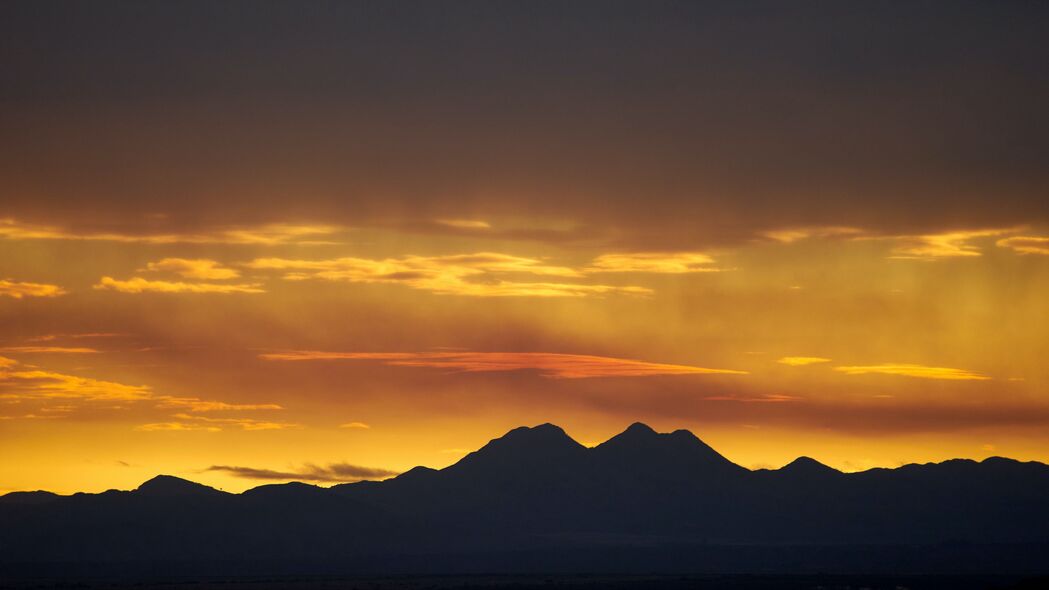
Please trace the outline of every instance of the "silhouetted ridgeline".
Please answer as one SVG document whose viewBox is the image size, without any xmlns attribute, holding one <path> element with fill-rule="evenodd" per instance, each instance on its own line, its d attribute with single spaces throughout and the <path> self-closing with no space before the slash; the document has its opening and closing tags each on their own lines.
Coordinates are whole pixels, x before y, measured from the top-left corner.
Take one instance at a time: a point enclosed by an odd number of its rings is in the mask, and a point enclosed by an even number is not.
<svg viewBox="0 0 1049 590">
<path fill-rule="evenodd" d="M 591 450 L 579 444 L 553 424 L 513 430 L 444 470 L 419 467 L 387 481 L 346 484 L 326 489 L 299 483 L 261 486 L 235 495 L 173 477 L 160 475 L 134 490 L 60 496 L 44 492 L 11 493 L 0 498 L 0 573 L 43 572 L 149 574 L 347 573 L 588 572 L 1049 572 L 1049 465 L 993 458 L 979 462 L 964 460 L 845 474 L 803 457 L 778 470 L 749 471 L 727 460 L 688 431 L 660 434 L 639 423 Z"/>
</svg>

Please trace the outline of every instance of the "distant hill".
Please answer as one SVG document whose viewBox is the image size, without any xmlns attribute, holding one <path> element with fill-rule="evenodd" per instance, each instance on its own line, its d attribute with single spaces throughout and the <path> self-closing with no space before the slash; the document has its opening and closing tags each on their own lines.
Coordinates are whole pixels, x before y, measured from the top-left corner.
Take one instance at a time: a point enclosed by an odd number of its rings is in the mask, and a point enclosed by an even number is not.
<svg viewBox="0 0 1049 590">
<path fill-rule="evenodd" d="M 236 495 L 171 476 L 156 476 L 135 490 L 61 496 L 43 492 L 17 492 L 0 497 L 0 573 L 55 571 L 90 572 L 167 571 L 193 573 L 337 572 L 341 573 L 590 572 L 865 572 L 870 571 L 950 573 L 1049 572 L 1049 465 L 995 457 L 981 462 L 962 460 L 845 474 L 804 456 L 779 469 L 751 471 L 730 462 L 687 430 L 659 434 L 640 422 L 595 448 L 585 448 L 554 424 L 517 428 L 442 470 L 418 467 L 389 480 L 320 487 L 299 483 L 262 486 Z"/>
</svg>

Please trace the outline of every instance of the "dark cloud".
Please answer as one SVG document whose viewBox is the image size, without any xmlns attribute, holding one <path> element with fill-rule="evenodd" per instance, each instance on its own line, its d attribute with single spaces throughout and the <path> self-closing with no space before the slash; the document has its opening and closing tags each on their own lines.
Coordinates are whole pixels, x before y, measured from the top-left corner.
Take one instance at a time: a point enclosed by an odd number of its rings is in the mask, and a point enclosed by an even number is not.
<svg viewBox="0 0 1049 590">
<path fill-rule="evenodd" d="M 307 463 L 302 468 L 292 471 L 281 471 L 241 466 L 214 465 L 209 467 L 204 471 L 223 472 L 234 476 L 248 479 L 269 480 L 297 480 L 319 482 L 346 482 L 359 481 L 365 479 L 381 479 L 397 475 L 398 472 L 385 469 L 359 466 L 346 463 L 332 463 L 325 465 L 319 465 Z"/>
<path fill-rule="evenodd" d="M 621 3 L 314 3 L 307 9 L 288 3 L 124 3 L 77 5 L 8 1 L 0 14 L 5 138 L 0 157 L 5 213 L 22 218 L 171 231 L 218 223 L 298 219 L 428 228 L 434 219 L 485 219 L 497 236 L 565 240 L 573 233 L 500 224 L 501 218 L 524 215 L 574 221 L 581 235 L 618 243 L 672 246 L 738 241 L 764 229 L 793 225 L 844 224 L 900 233 L 1049 221 L 1048 174 L 1041 155 L 1049 151 L 1049 80 L 1042 73 L 1049 51 L 1044 39 L 1049 7 L 1042 3 Z"/>
</svg>

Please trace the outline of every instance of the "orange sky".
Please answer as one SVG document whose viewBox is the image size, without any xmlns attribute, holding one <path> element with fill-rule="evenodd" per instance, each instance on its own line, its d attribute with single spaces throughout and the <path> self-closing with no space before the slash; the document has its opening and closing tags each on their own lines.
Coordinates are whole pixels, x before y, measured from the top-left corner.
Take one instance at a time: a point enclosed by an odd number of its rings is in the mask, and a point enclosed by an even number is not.
<svg viewBox="0 0 1049 590">
<path fill-rule="evenodd" d="M 0 411 L 0 491 L 43 489 L 65 492 L 129 488 L 161 472 L 232 490 L 294 478 L 325 484 L 451 463 L 512 427 L 553 421 L 582 443 L 595 445 L 640 419 L 661 431 L 687 427 L 730 459 L 748 467 L 778 466 L 804 454 L 845 470 L 993 454 L 1049 462 L 1049 187 L 1044 34 L 1044 7 L 962 6 L 953 17 L 890 6 L 771 9 L 700 5 L 535 7 L 487 2 L 449 7 L 371 8 L 349 3 L 296 12 L 276 3 L 248 14 L 229 5 L 52 8 L 10 4 L 0 16 L 0 67 L 11 74 L 0 116 Z"/>
</svg>

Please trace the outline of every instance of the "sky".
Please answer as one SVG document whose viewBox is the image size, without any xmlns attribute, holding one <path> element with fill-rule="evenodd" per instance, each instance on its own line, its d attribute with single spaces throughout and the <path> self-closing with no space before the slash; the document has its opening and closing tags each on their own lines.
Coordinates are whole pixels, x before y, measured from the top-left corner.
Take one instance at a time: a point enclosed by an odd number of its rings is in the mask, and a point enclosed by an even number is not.
<svg viewBox="0 0 1049 590">
<path fill-rule="evenodd" d="M 595 445 L 640 420 L 663 432 L 683 427 L 746 468 L 776 468 L 803 454 L 846 471 L 993 454 L 1049 462 L 1049 76 L 1049 4 L 1028 2 L 789 3 L 681 2 L 145 2 L 127 3 L 4 2 L 0 16 L 0 490 L 96 491 L 131 488 L 161 472 L 233 491 L 292 479 L 324 484 L 390 476 L 418 465 L 442 468 L 513 427 L 553 422 L 583 444 Z"/>
</svg>

